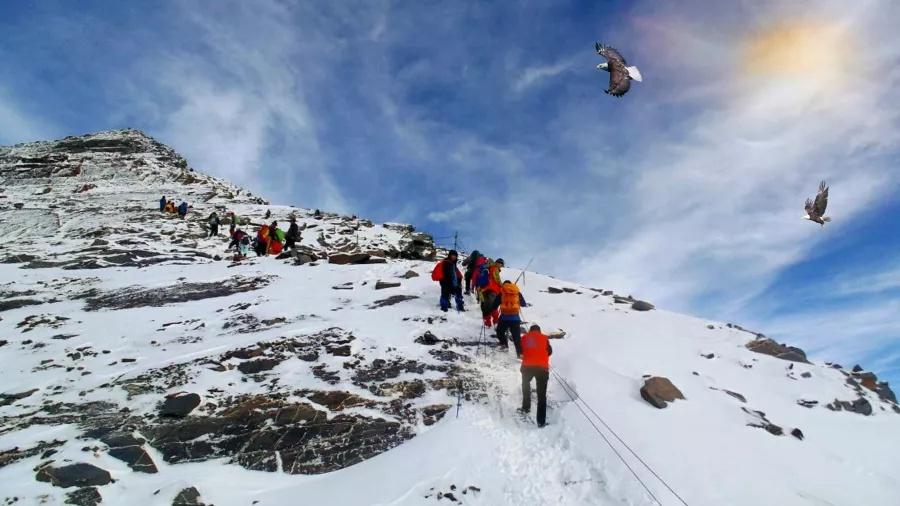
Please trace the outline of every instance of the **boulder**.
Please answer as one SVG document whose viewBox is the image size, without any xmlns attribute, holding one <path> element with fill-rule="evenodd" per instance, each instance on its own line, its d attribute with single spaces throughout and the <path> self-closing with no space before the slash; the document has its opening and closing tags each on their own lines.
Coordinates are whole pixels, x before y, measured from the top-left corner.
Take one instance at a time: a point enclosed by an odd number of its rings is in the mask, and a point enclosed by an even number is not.
<svg viewBox="0 0 900 506">
<path fill-rule="evenodd" d="M 841 401 L 836 399 L 833 403 L 826 405 L 829 410 L 836 411 L 840 411 L 844 410 L 864 415 L 865 416 L 870 416 L 873 412 L 871 404 L 864 398 L 860 397 L 854 401 Z"/>
<path fill-rule="evenodd" d="M 55 486 L 63 488 L 74 487 L 79 487 L 100 486 L 108 484 L 112 481 L 111 474 L 107 471 L 87 463 L 77 463 L 59 467 L 46 466 L 39 469 L 36 474 L 37 481 L 48 482 Z"/>
<path fill-rule="evenodd" d="M 396 282 L 386 282 L 380 280 L 376 282 L 375 287 L 376 290 L 380 290 L 384 289 L 400 287 L 402 283 Z"/>
<path fill-rule="evenodd" d="M 652 405 L 660 409 L 665 408 L 668 402 L 672 402 L 676 399 L 685 399 L 682 393 L 669 379 L 662 377 L 651 377 L 646 379 L 644 384 L 640 391 L 642 398 Z"/>
<path fill-rule="evenodd" d="M 161 406 L 160 412 L 161 416 L 168 417 L 185 417 L 201 403 L 201 397 L 195 393 L 189 393 L 187 394 L 175 394 L 168 396 Z"/>
<path fill-rule="evenodd" d="M 409 279 L 417 277 L 419 277 L 419 274 L 412 270 L 410 270 L 406 272 L 406 273 L 398 277 L 405 279 Z"/>
<path fill-rule="evenodd" d="M 258 359 L 240 363 L 237 367 L 239 371 L 245 374 L 254 374 L 265 371 L 271 370 L 281 362 L 281 360 L 272 358 L 261 358 Z"/>
<path fill-rule="evenodd" d="M 876 387 L 875 391 L 883 401 L 890 402 L 897 405 L 897 399 L 894 392 L 891 389 L 888 382 L 879 382 Z"/>
<path fill-rule="evenodd" d="M 802 431 L 798 428 L 794 428 L 791 432 L 791 435 L 798 439 L 802 441 L 805 437 Z"/>
<path fill-rule="evenodd" d="M 791 347 L 780 344 L 769 338 L 759 338 L 749 342 L 745 345 L 748 349 L 755 352 L 772 356 L 784 360 L 796 362 L 809 363 L 803 350 L 795 347 Z"/>
<path fill-rule="evenodd" d="M 182 490 L 177 494 L 172 503 L 172 506 L 205 506 L 200 500 L 200 492 L 194 487 L 190 487 Z"/>
<path fill-rule="evenodd" d="M 555 294 L 560 294 L 565 293 L 563 289 L 550 286 L 550 287 L 547 288 L 548 293 Z"/>
<path fill-rule="evenodd" d="M 425 334 L 415 339 L 416 343 L 427 345 L 434 345 L 442 341 L 429 331 L 426 331 Z"/>
<path fill-rule="evenodd" d="M 66 494 L 66 499 L 64 503 L 77 506 L 96 506 L 102 503 L 102 497 L 99 492 L 95 487 L 85 487 Z"/>
<path fill-rule="evenodd" d="M 330 264 L 342 265 L 353 264 L 364 264 L 370 259 L 370 255 L 359 253 L 354 254 L 344 253 L 340 253 L 329 256 L 328 260 Z"/>
<path fill-rule="evenodd" d="M 631 309 L 638 311 L 647 311 L 655 309 L 654 305 L 648 302 L 641 300 L 637 300 L 632 304 Z"/>
</svg>

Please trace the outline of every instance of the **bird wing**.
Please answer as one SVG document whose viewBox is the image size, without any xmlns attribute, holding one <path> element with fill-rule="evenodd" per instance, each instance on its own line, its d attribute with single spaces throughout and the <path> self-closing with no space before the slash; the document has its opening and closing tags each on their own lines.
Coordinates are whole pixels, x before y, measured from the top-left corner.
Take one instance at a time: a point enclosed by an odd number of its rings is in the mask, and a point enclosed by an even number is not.
<svg viewBox="0 0 900 506">
<path fill-rule="evenodd" d="M 805 210 L 808 216 L 811 218 L 815 215 L 814 205 L 812 200 L 813 199 L 807 198 L 805 204 Z"/>
<path fill-rule="evenodd" d="M 829 189 L 824 180 L 820 184 L 818 193 L 817 193 L 814 204 L 814 211 L 819 217 L 824 216 L 828 201 L 828 193 Z"/>
<path fill-rule="evenodd" d="M 622 63 L 623 66 L 627 66 L 627 63 L 623 56 L 614 48 L 595 42 L 595 48 L 598 54 L 602 56 L 607 59 L 607 60 L 611 65 L 613 61 L 618 61 Z"/>
</svg>

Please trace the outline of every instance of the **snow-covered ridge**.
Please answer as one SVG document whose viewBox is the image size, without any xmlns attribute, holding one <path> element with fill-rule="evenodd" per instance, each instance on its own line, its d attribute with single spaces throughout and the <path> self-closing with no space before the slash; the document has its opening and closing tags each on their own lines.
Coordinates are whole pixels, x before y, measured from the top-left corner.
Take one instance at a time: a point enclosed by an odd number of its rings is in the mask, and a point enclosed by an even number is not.
<svg viewBox="0 0 900 506">
<path fill-rule="evenodd" d="M 364 219 L 270 204 L 227 182 L 192 171 L 177 153 L 139 132 L 127 130 L 0 148 L 0 363 L 0 498 L 7 504 L 197 504 L 190 498 L 215 505 L 346 504 L 655 504 L 682 504 L 589 413 L 596 412 L 688 505 L 884 505 L 898 503 L 900 410 L 889 387 L 867 372 L 808 362 L 802 352 L 740 327 L 666 312 L 605 291 L 528 273 L 521 287 L 529 303 L 522 316 L 555 334 L 552 368 L 566 383 L 550 380 L 548 426 L 540 429 L 514 411 L 521 401 L 517 361 L 493 347 L 494 338 L 480 333 L 480 314 L 473 299 L 463 312 L 440 313 L 430 275 L 436 250 L 429 237 L 403 224 L 375 224 Z M 223 236 L 207 237 L 206 216 L 236 210 L 245 228 L 295 216 L 303 231 L 299 254 L 231 262 Z M 158 212 L 157 201 L 163 195 L 192 204 L 187 220 Z M 659 402 L 665 392 L 642 389 L 650 377 L 667 378 L 685 399 Z M 602 440 L 595 427 L 605 434 L 648 487 L 648 493 Z M 514 280 L 520 271 L 507 268 L 503 276 Z"/>
</svg>

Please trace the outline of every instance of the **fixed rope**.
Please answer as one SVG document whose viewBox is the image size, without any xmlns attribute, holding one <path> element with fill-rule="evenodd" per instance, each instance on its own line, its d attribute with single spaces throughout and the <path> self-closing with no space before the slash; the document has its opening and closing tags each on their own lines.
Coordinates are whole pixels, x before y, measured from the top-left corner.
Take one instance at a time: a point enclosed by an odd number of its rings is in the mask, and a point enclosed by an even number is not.
<svg viewBox="0 0 900 506">
<path fill-rule="evenodd" d="M 585 406 L 597 419 L 645 468 L 677 498 L 683 505 L 688 506 L 687 502 L 664 480 L 656 473 L 654 469 L 641 458 L 604 420 L 588 403 L 579 397 L 581 401 Z M 554 371 L 560 381 L 569 389 L 574 390 L 569 384 L 567 380 Z"/>
<path fill-rule="evenodd" d="M 687 502 L 648 464 L 618 435 L 586 401 L 575 394 L 574 389 L 565 378 L 555 371 L 551 371 L 556 379 L 566 392 L 573 402 L 619 458 L 644 487 L 657 504 L 661 504 L 622 456 L 613 446 L 609 440 L 599 429 L 590 418 L 582 407 L 582 404 L 628 451 L 631 455 L 639 461 L 669 492 L 678 499 L 681 504 L 688 506 Z M 574 402 L 580 399 L 580 403 Z"/>
<path fill-rule="evenodd" d="M 575 405 L 586 419 L 619 459 L 631 473 L 657 505 L 662 506 L 662 504 L 659 500 L 631 466 L 613 445 L 607 437 L 594 422 L 581 405 L 577 402 L 578 398 L 573 393 L 569 391 L 566 385 L 555 371 L 551 371 L 556 379 Z"/>
</svg>

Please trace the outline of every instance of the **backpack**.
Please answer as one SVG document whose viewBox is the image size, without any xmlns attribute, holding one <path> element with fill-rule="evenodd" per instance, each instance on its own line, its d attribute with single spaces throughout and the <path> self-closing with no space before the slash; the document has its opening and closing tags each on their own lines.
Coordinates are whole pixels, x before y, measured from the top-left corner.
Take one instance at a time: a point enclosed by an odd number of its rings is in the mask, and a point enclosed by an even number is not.
<svg viewBox="0 0 900 506">
<path fill-rule="evenodd" d="M 432 273 L 432 280 L 439 282 L 443 279 L 443 261 L 437 263 Z"/>
<path fill-rule="evenodd" d="M 490 281 L 490 275 L 488 265 L 489 264 L 485 263 L 478 267 L 479 268 L 475 282 L 475 286 L 478 288 L 483 288 L 489 285 Z"/>
</svg>

